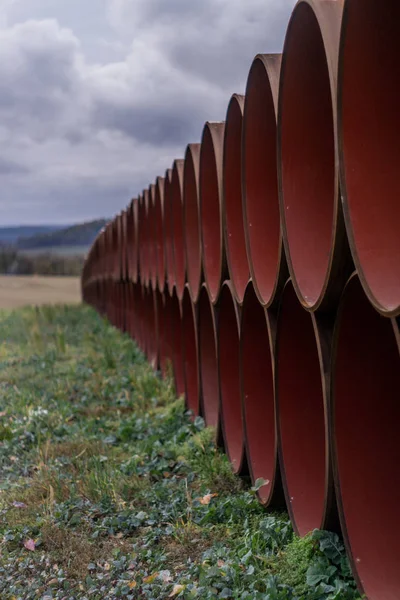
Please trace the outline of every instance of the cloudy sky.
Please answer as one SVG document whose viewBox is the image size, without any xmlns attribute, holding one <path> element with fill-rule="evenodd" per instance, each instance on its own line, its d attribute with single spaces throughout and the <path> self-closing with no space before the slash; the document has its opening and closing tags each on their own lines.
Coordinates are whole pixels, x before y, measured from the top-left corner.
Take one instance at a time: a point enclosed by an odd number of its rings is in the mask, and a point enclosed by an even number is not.
<svg viewBox="0 0 400 600">
<path fill-rule="evenodd" d="M 287 21 L 296 0 L 0 0 L 0 226 L 17 224 L 68 223 L 114 214 L 171 165 L 174 158 L 182 157 L 187 143 L 199 140 L 205 120 L 223 120 L 230 95 L 235 92 L 243 92 L 250 63 L 256 52 L 281 52 Z"/>
</svg>

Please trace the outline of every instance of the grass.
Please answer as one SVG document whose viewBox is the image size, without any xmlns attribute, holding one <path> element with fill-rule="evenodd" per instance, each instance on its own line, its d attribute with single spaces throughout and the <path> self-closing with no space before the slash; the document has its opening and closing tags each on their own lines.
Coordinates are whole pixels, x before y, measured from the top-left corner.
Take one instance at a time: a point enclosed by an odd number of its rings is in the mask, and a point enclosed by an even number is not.
<svg viewBox="0 0 400 600">
<path fill-rule="evenodd" d="M 286 513 L 269 513 L 260 507 L 253 491 L 234 475 L 225 456 L 212 445 L 213 434 L 199 418 L 193 420 L 175 395 L 171 381 L 160 381 L 130 338 L 116 331 L 86 306 L 28 308 L 0 313 L 0 599 L 75 600 L 193 598 L 205 599 L 224 598 L 247 600 L 356 600 L 358 596 L 339 537 L 319 531 L 300 541 L 295 537 Z"/>
</svg>

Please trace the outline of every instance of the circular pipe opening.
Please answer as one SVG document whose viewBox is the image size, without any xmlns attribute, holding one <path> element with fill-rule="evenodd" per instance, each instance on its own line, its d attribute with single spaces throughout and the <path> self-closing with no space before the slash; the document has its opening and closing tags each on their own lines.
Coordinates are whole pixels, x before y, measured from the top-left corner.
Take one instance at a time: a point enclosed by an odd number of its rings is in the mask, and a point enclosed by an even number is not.
<svg viewBox="0 0 400 600">
<path fill-rule="evenodd" d="M 166 277 L 166 281 L 168 289 L 171 295 L 174 285 L 174 264 L 173 241 L 173 223 L 172 200 L 172 170 L 167 170 L 165 175 L 164 198 L 164 212 L 163 216 L 164 220 L 164 227 L 165 257 Z"/>
<path fill-rule="evenodd" d="M 242 132 L 244 101 L 244 96 L 234 94 L 228 106 L 226 121 L 224 143 L 223 174 L 223 182 L 224 188 L 225 244 L 229 271 L 236 299 L 241 304 L 243 300 L 245 289 L 249 279 L 249 269 L 244 232 L 242 201 Z"/>
<path fill-rule="evenodd" d="M 266 480 L 266 485 L 262 486 L 258 492 L 258 497 L 263 504 L 268 505 L 271 501 L 273 494 L 277 468 L 277 448 L 272 354 L 271 349 L 271 340 L 264 308 L 260 305 L 251 282 L 249 283 L 244 297 L 241 320 L 240 343 L 240 363 L 244 422 L 246 446 L 250 472 L 253 483 L 260 478 Z"/>
<path fill-rule="evenodd" d="M 326 515 L 327 471 L 327 444 L 325 424 L 324 396 L 317 342 L 312 317 L 300 304 L 291 282 L 288 282 L 284 289 L 279 312 L 277 331 L 276 377 L 276 390 L 280 451 L 283 483 L 287 504 L 293 525 L 298 534 L 303 536 L 315 529 L 324 528 Z"/>
<path fill-rule="evenodd" d="M 190 144 L 187 148 L 185 156 L 184 175 L 183 181 L 184 191 L 184 223 L 185 231 L 184 235 L 186 250 L 187 279 L 191 295 L 193 301 L 197 301 L 200 289 L 201 281 L 201 251 L 199 191 L 200 144 Z"/>
<path fill-rule="evenodd" d="M 325 288 L 332 250 L 332 235 L 336 205 L 336 180 L 334 122 L 329 70 L 322 34 L 316 15 L 308 3 L 302 2 L 294 9 L 285 40 L 279 93 L 278 146 L 279 155 L 278 166 L 281 197 L 281 211 L 286 242 L 286 252 L 294 283 L 305 305 L 312 307 L 317 304 Z"/>
<path fill-rule="evenodd" d="M 164 178 L 158 177 L 156 181 L 155 199 L 154 218 L 155 247 L 156 249 L 156 276 L 159 293 L 163 291 L 165 282 L 165 257 L 164 238 L 163 223 L 164 201 L 164 190 L 165 182 Z"/>
<path fill-rule="evenodd" d="M 221 420 L 226 450 L 233 468 L 234 472 L 238 473 L 241 469 L 244 457 L 244 433 L 242 415 L 242 409 L 240 385 L 240 358 L 239 315 L 229 283 L 225 283 L 221 290 L 219 306 L 218 333 L 218 350 L 221 403 Z"/>
<path fill-rule="evenodd" d="M 200 158 L 200 210 L 201 232 L 203 251 L 203 262 L 205 279 L 212 302 L 216 301 L 220 289 L 223 266 L 223 244 L 221 208 L 222 196 L 222 171 L 224 123 L 206 123 L 203 131 Z"/>
<path fill-rule="evenodd" d="M 172 355 L 176 392 L 179 397 L 185 394 L 184 362 L 183 352 L 182 325 L 180 304 L 176 294 L 175 289 L 171 299 L 171 325 L 172 329 L 171 333 L 172 339 Z"/>
<path fill-rule="evenodd" d="M 386 1 L 383 5 L 375 0 L 348 0 L 345 5 L 339 66 L 339 134 L 340 138 L 342 187 L 345 201 L 344 206 L 349 235 L 354 258 L 365 288 L 371 300 L 378 309 L 389 314 L 398 314 L 400 310 L 400 238 L 398 225 L 400 221 L 400 182 L 398 171 L 400 116 L 400 79 L 394 74 L 398 73 L 400 5 L 396 0 Z"/>
<path fill-rule="evenodd" d="M 157 287 L 157 254 L 155 230 L 155 215 L 156 193 L 156 186 L 153 184 L 151 184 L 149 190 L 149 220 L 148 224 L 149 232 L 149 283 L 153 290 Z"/>
<path fill-rule="evenodd" d="M 214 310 L 207 290 L 203 284 L 200 292 L 198 304 L 199 336 L 200 370 L 200 374 L 202 394 L 202 403 L 203 415 L 207 426 L 214 426 L 218 431 L 219 421 L 219 385 L 217 355 L 217 345 L 215 315 Z"/>
<path fill-rule="evenodd" d="M 178 297 L 181 301 L 183 294 L 186 276 L 185 257 L 184 228 L 183 215 L 183 178 L 184 160 L 175 160 L 172 175 L 172 216 L 173 238 L 174 268 L 174 276 L 176 289 Z"/>
<path fill-rule="evenodd" d="M 197 324 L 196 309 L 191 299 L 187 285 L 185 287 L 182 303 L 182 322 L 183 344 L 184 368 L 186 400 L 187 406 L 193 412 L 196 417 L 199 413 L 200 394 L 199 379 L 198 335 L 197 330 Z"/>
<path fill-rule="evenodd" d="M 358 280 L 355 276 L 349 281 L 342 298 L 335 333 L 335 345 L 333 375 L 333 409 L 334 441 L 337 477 L 340 491 L 339 502 L 343 532 L 345 536 L 353 568 L 360 585 L 371 600 L 377 599 L 394 600 L 398 597 L 398 543 L 400 532 L 398 513 L 400 502 L 400 481 L 398 468 L 400 457 L 398 426 L 400 419 L 399 391 L 400 387 L 400 366 L 399 349 L 391 320 L 382 318 L 371 306 Z"/>
</svg>

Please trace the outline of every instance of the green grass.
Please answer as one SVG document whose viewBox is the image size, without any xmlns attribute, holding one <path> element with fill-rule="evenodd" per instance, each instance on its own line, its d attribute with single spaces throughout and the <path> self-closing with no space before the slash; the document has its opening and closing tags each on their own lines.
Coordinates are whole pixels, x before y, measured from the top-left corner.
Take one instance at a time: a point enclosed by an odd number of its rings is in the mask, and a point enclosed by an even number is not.
<svg viewBox="0 0 400 600">
<path fill-rule="evenodd" d="M 0 599 L 77 600 L 191 598 L 228 598 L 244 600 L 354 600 L 358 597 L 340 539 L 326 532 L 315 532 L 303 541 L 295 538 L 287 514 L 270 514 L 260 507 L 253 492 L 233 475 L 226 457 L 212 445 L 213 432 L 205 429 L 201 419 L 192 420 L 176 397 L 171 382 L 158 379 L 132 341 L 112 328 L 88 307 L 48 307 L 0 313 Z"/>
</svg>

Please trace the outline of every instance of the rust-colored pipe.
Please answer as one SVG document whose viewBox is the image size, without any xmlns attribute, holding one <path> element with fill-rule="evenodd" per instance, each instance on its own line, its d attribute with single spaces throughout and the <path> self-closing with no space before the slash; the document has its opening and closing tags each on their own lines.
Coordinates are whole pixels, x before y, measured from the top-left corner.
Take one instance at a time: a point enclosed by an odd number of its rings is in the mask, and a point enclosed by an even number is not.
<svg viewBox="0 0 400 600">
<path fill-rule="evenodd" d="M 168 361 L 171 360 L 170 351 L 168 347 L 168 341 L 167 337 L 168 333 L 167 329 L 165 303 L 164 294 L 157 289 L 155 292 L 155 297 L 157 318 L 158 338 L 158 349 L 159 363 L 162 375 L 165 376 L 168 370 Z"/>
<path fill-rule="evenodd" d="M 182 302 L 182 324 L 183 346 L 183 356 L 185 383 L 185 396 L 188 409 L 192 411 L 196 417 L 200 411 L 200 373 L 199 358 L 197 308 L 191 298 L 187 283 L 184 290 Z"/>
<path fill-rule="evenodd" d="M 258 490 L 259 501 L 266 506 L 279 503 L 278 499 L 281 495 L 278 461 L 278 446 L 276 428 L 273 370 L 273 347 L 274 343 L 272 321 L 269 320 L 267 312 L 259 302 L 255 293 L 252 282 L 248 283 L 245 294 L 242 308 L 240 338 L 240 365 L 243 417 L 248 464 L 253 483 L 258 479 L 262 478 L 267 483 Z"/>
<path fill-rule="evenodd" d="M 183 193 L 183 183 L 184 159 L 174 160 L 171 183 L 172 197 L 172 235 L 174 262 L 174 284 L 176 288 L 178 299 L 181 300 L 183 295 L 186 277 L 185 245 L 184 234 Z"/>
<path fill-rule="evenodd" d="M 215 304 L 218 298 L 221 285 L 227 271 L 223 235 L 223 219 L 222 208 L 223 186 L 223 146 L 225 123 L 220 122 L 216 123 L 207 122 L 204 127 L 202 137 L 200 159 L 200 216 L 203 262 L 205 281 L 211 300 Z"/>
<path fill-rule="evenodd" d="M 334 494 L 327 424 L 331 360 L 331 323 L 327 320 L 318 320 L 301 306 L 290 279 L 284 289 L 280 304 L 277 328 L 275 384 L 278 422 L 280 461 L 287 505 L 294 529 L 301 537 L 315 529 L 330 529 L 334 520 Z"/>
<path fill-rule="evenodd" d="M 263 305 L 270 306 L 286 279 L 287 266 L 284 254 L 280 222 L 276 151 L 276 127 L 279 79 L 281 63 L 281 54 L 260 54 L 255 57 L 251 66 L 247 80 L 242 143 L 243 160 L 242 164 L 243 208 L 246 245 L 253 285 L 258 298 Z"/>
<path fill-rule="evenodd" d="M 182 317 L 180 304 L 175 290 L 173 290 L 172 296 L 169 297 L 169 307 L 171 323 L 171 332 L 172 356 L 175 386 L 176 392 L 178 396 L 184 396 L 185 392 L 184 362 L 183 351 L 182 328 Z"/>
<path fill-rule="evenodd" d="M 165 255 L 166 283 L 169 292 L 171 295 L 174 285 L 174 264 L 173 241 L 173 223 L 172 202 L 173 198 L 172 193 L 172 168 L 166 171 L 164 183 L 164 212 L 163 216 L 164 222 L 164 233 Z"/>
<path fill-rule="evenodd" d="M 151 245 L 151 217 L 150 212 L 151 202 L 150 187 L 144 190 L 143 195 L 144 203 L 143 222 L 138 224 L 143 230 L 143 255 L 144 259 L 143 263 L 144 269 L 142 275 L 143 275 L 142 280 L 143 283 L 147 288 L 150 284 L 150 267 Z"/>
<path fill-rule="evenodd" d="M 148 224 L 149 236 L 149 284 L 154 291 L 157 284 L 157 258 L 156 235 L 155 227 L 156 221 L 155 217 L 156 195 L 156 187 L 154 183 L 149 186 L 149 220 Z"/>
<path fill-rule="evenodd" d="M 245 451 L 240 382 L 240 318 L 238 306 L 235 300 L 233 286 L 230 281 L 225 281 L 221 290 L 219 304 L 219 315 L 217 328 L 218 350 L 218 360 L 221 404 L 221 426 L 227 453 L 235 473 L 240 473 L 245 465 Z"/>
<path fill-rule="evenodd" d="M 399 587 L 399 528 L 398 514 L 400 503 L 400 480 L 399 473 L 400 451 L 398 427 L 400 420 L 399 390 L 400 386 L 400 368 L 398 326 L 395 320 L 382 318 L 369 303 L 357 276 L 353 276 L 349 281 L 341 299 L 334 335 L 334 353 L 332 387 L 332 404 L 333 442 L 338 499 L 342 528 L 354 574 L 360 587 L 371 600 L 397 600 Z"/>
<path fill-rule="evenodd" d="M 242 203 L 242 132 L 244 101 L 244 96 L 234 94 L 231 98 L 227 111 L 224 140 L 223 161 L 223 214 L 225 247 L 228 267 L 232 285 L 232 290 L 238 303 L 242 304 L 245 290 L 249 277 L 249 269 L 244 230 Z"/>
<path fill-rule="evenodd" d="M 204 283 L 201 288 L 198 303 L 199 341 L 200 367 L 200 373 L 202 397 L 202 412 L 207 426 L 211 426 L 215 428 L 217 433 L 219 431 L 220 415 L 219 380 L 218 371 L 217 346 L 216 311 L 212 304 L 206 285 Z"/>
<path fill-rule="evenodd" d="M 341 184 L 346 225 L 353 257 L 365 292 L 377 310 L 387 316 L 400 315 L 400 237 L 399 233 L 400 213 L 400 182 L 398 170 L 400 151 L 399 131 L 400 127 L 400 88 L 398 75 L 400 4 L 395 0 L 346 0 L 344 9 L 339 66 L 339 137 Z"/>
<path fill-rule="evenodd" d="M 139 196 L 138 203 L 138 240 L 137 244 L 138 252 L 138 279 L 143 285 L 145 278 L 145 246 L 146 242 L 145 237 L 145 202 L 144 193 Z"/>
<path fill-rule="evenodd" d="M 339 193 L 336 98 L 339 39 L 343 2 L 339 0 L 300 0 L 296 5 L 288 26 L 282 60 L 279 95 L 278 122 L 278 167 L 281 217 L 286 255 L 290 272 L 296 292 L 303 306 L 311 310 L 327 310 L 333 307 L 337 301 L 350 271 L 351 265 Z"/>
<path fill-rule="evenodd" d="M 156 258 L 156 272 L 157 284 L 159 292 L 163 292 L 165 284 L 165 252 L 164 229 L 164 195 L 165 179 L 158 176 L 156 180 L 155 193 L 154 223 Z"/>
<path fill-rule="evenodd" d="M 132 243 L 131 252 L 130 277 L 134 283 L 137 283 L 139 276 L 139 250 L 138 246 L 139 242 L 138 223 L 139 218 L 138 213 L 140 201 L 140 197 L 132 201 L 132 220 L 131 245 Z"/>
<path fill-rule="evenodd" d="M 202 261 L 201 240 L 200 217 L 199 177 L 201 144 L 189 144 L 186 149 L 184 171 L 184 226 L 185 248 L 187 272 L 187 280 L 192 300 L 197 303 L 202 279 Z"/>
</svg>

